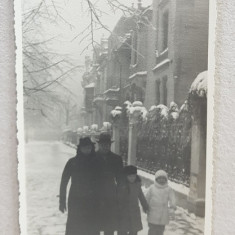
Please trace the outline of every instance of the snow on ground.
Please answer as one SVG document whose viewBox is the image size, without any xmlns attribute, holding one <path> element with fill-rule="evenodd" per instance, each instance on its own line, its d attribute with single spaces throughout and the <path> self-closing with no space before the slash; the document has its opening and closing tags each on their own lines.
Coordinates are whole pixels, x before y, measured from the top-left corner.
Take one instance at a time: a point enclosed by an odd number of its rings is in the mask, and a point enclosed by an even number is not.
<svg viewBox="0 0 235 235">
<path fill-rule="evenodd" d="M 181 208 L 177 208 L 175 215 L 175 219 L 171 221 L 170 222 L 166 227 L 166 229 L 164 235 L 203 235 L 204 221 L 202 218 L 195 217 L 194 215 L 190 215 L 187 211 Z M 146 220 L 147 218 L 146 214 L 142 213 L 142 219 L 143 227 L 144 229 L 137 234 L 140 235 L 147 235 L 148 233 L 148 229 Z"/>
<path fill-rule="evenodd" d="M 28 235 L 57 235 L 64 234 L 65 228 L 66 216 L 58 211 L 59 199 L 57 196 L 59 193 L 59 188 L 60 180 L 63 168 L 67 160 L 71 157 L 75 155 L 75 150 L 57 142 L 52 143 L 40 142 L 32 142 L 26 145 L 26 157 L 25 155 L 26 163 L 26 189 L 28 228 Z"/>
<path fill-rule="evenodd" d="M 26 183 L 27 209 L 28 231 L 28 235 L 60 235 L 64 234 L 65 230 L 66 219 L 67 213 L 63 214 L 58 210 L 59 199 L 57 196 L 59 192 L 59 187 L 62 171 L 67 160 L 75 155 L 75 149 L 74 149 L 59 142 L 29 142 L 26 146 L 25 162 L 26 166 Z M 196 217 L 187 213 L 187 211 L 181 208 L 177 208 L 175 220 L 171 221 L 166 230 L 165 235 L 179 235 L 183 234 L 194 235 L 199 235 L 203 234 L 202 230 L 204 226 L 204 219 Z M 144 229 L 137 235 L 147 235 L 148 226 L 147 228 L 146 214 L 142 213 L 142 220 Z"/>
</svg>

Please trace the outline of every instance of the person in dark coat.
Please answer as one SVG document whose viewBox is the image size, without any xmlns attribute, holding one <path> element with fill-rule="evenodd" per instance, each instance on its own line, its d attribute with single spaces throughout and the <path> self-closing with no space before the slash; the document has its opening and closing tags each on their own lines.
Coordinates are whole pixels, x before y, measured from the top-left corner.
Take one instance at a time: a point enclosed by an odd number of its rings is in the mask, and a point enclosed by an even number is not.
<svg viewBox="0 0 235 235">
<path fill-rule="evenodd" d="M 130 165 L 125 167 L 124 167 L 123 171 L 124 175 L 123 181 L 118 187 L 118 193 L 119 215 L 119 230 L 118 235 L 137 235 L 138 231 L 142 230 L 141 214 L 140 210 L 139 203 L 140 202 L 144 212 L 147 213 L 148 209 L 148 205 L 142 190 L 141 187 L 141 180 L 137 173 L 137 167 Z"/>
<path fill-rule="evenodd" d="M 68 160 L 63 172 L 61 181 L 60 190 L 60 195 L 59 210 L 64 213 L 66 209 L 66 192 L 67 184 L 71 178 L 71 185 L 68 198 L 68 215 L 66 227 L 66 235 L 91 235 L 98 234 L 96 225 L 96 221 L 97 201 L 95 196 L 95 192 L 96 170 L 94 162 L 95 156 L 94 144 L 89 137 L 80 138 L 80 142 L 77 148 L 77 152 L 76 156 Z"/>
<path fill-rule="evenodd" d="M 99 149 L 96 153 L 96 159 L 97 163 L 96 165 L 99 173 L 98 174 L 97 192 L 99 203 L 98 217 L 99 221 L 99 231 L 104 231 L 104 235 L 111 235 L 115 233 L 113 232 L 118 230 L 118 215 L 117 192 L 117 185 L 119 184 L 123 167 L 122 157 L 112 152 L 111 151 L 111 145 L 112 141 L 110 135 L 106 133 L 101 133 L 98 142 Z"/>
</svg>

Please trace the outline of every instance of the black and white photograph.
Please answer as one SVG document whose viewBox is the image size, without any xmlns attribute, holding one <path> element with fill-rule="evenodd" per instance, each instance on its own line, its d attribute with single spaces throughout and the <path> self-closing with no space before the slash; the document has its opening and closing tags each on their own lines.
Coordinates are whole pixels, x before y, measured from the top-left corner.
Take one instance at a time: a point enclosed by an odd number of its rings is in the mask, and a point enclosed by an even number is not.
<svg viewBox="0 0 235 235">
<path fill-rule="evenodd" d="M 210 0 L 22 0 L 22 60 L 23 82 L 17 86 L 22 86 L 24 113 L 24 156 L 19 160 L 24 166 L 24 176 L 19 180 L 25 188 L 24 196 L 25 212 L 21 221 L 21 227 L 27 235 L 206 235 L 205 228 L 211 224 L 207 209 L 209 186 L 208 168 L 213 164 L 208 161 L 208 131 L 207 124 L 210 120 L 207 111 L 211 77 L 208 68 L 209 59 L 209 12 Z"/>
</svg>

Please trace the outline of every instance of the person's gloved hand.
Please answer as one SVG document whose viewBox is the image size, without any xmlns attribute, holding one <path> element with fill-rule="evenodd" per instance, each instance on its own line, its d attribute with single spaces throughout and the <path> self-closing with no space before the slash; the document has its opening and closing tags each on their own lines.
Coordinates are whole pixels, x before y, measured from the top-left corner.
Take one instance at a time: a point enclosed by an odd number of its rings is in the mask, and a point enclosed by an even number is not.
<svg viewBox="0 0 235 235">
<path fill-rule="evenodd" d="M 64 201 L 60 202 L 59 209 L 63 214 L 65 212 L 67 208 L 66 207 L 66 203 L 67 202 Z"/>
</svg>

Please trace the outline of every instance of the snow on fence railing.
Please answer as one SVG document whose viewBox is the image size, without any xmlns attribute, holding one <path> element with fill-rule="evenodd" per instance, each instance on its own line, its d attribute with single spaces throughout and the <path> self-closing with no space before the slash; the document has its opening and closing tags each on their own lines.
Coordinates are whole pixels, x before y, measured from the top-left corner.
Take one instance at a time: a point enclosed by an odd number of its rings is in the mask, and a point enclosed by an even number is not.
<svg viewBox="0 0 235 235">
<path fill-rule="evenodd" d="M 179 110 L 178 105 L 172 101 L 169 108 L 162 104 L 150 107 L 149 111 L 145 113 L 144 118 L 141 114 L 138 123 L 137 150 L 137 160 L 136 164 L 138 168 L 148 173 L 153 174 L 159 169 L 165 169 L 168 173 L 170 179 L 175 182 L 189 186 L 189 185 L 191 150 L 191 113 L 188 102 L 187 100 Z M 128 143 L 128 131 L 125 131 L 128 127 L 128 116 L 135 108 L 130 102 L 126 101 L 124 104 L 123 112 L 121 119 L 123 121 L 127 122 L 125 125 L 119 124 L 127 128 L 121 130 L 121 139 L 120 144 L 126 146 L 120 146 L 122 156 L 125 162 L 127 161 Z M 141 107 L 136 101 L 136 106 L 139 112 L 143 113 L 144 107 Z M 124 114 L 127 117 L 123 117 Z"/>
<path fill-rule="evenodd" d="M 191 151 L 191 113 L 182 109 L 179 110 L 177 104 L 171 102 L 169 110 L 165 105 L 160 105 L 150 108 L 151 112 L 147 121 L 145 122 L 140 120 L 138 124 L 137 151 L 137 165 L 143 169 L 147 169 L 149 172 L 154 174 L 158 169 L 163 169 L 167 171 L 170 179 L 178 183 L 189 185 Z"/>
<path fill-rule="evenodd" d="M 128 116 L 128 112 L 132 112 L 136 109 L 139 114 L 141 113 L 138 124 L 137 149 L 137 160 L 136 164 L 138 168 L 148 173 L 153 174 L 159 169 L 165 169 L 168 173 L 170 179 L 175 182 L 189 186 L 191 147 L 191 114 L 188 102 L 187 100 L 179 110 L 178 106 L 173 102 L 171 103 L 169 109 L 167 106 L 163 105 L 152 106 L 148 111 L 136 101 L 134 108 L 130 102 L 125 102 L 124 106 L 115 108 L 116 115 L 113 115 L 113 119 L 117 117 L 121 119 L 119 126 L 120 130 L 120 152 L 125 162 L 127 161 L 128 145 L 128 129 L 129 125 Z M 100 132 L 106 131 L 111 132 L 112 130 L 112 124 L 104 121 L 103 126 L 100 130 L 97 124 L 93 124 L 90 126 L 85 126 L 77 129 L 77 131 L 67 130 L 63 136 L 63 141 L 72 147 L 75 147 L 78 143 L 80 137 L 84 136 L 88 136 L 96 138 Z"/>
</svg>

